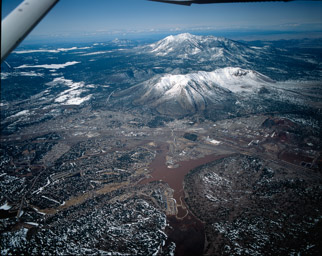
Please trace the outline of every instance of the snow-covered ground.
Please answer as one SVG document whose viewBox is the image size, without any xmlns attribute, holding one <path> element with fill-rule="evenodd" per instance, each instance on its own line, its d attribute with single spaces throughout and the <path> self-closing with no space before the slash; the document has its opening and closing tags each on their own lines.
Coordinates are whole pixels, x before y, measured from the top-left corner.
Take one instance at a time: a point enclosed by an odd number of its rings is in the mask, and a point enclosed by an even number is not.
<svg viewBox="0 0 322 256">
<path fill-rule="evenodd" d="M 189 90 L 189 88 L 194 89 L 195 93 L 200 94 L 202 91 L 211 93 L 213 86 L 219 86 L 232 92 L 237 93 L 252 93 L 256 92 L 265 85 L 269 85 L 275 82 L 272 79 L 257 72 L 252 70 L 247 70 L 239 68 L 228 67 L 226 68 L 218 69 L 212 72 L 208 72 L 202 71 L 195 73 L 191 73 L 184 75 L 171 75 L 171 74 L 163 76 L 160 80 L 154 87 L 157 90 L 166 95 L 180 95 L 182 90 Z M 197 89 L 192 87 L 193 83 L 194 84 L 198 85 Z"/>
<path fill-rule="evenodd" d="M 38 53 L 55 53 L 66 52 L 70 51 L 79 50 L 89 49 L 92 47 L 70 47 L 72 48 L 67 48 L 49 49 L 41 49 L 25 50 L 21 50 L 15 51 L 12 53 L 21 54 Z"/>
<path fill-rule="evenodd" d="M 59 78 L 55 78 L 52 82 L 47 83 L 47 85 L 52 86 L 61 85 L 65 85 L 69 87 L 70 88 L 62 92 L 56 97 L 55 102 L 65 105 L 79 105 L 88 100 L 91 99 L 92 95 L 91 94 L 84 96 L 86 97 L 81 97 L 81 94 L 87 92 L 86 88 L 91 88 L 94 86 L 92 85 L 87 85 L 83 82 L 73 82 L 72 80 L 66 79 L 63 77 L 57 77 Z"/>
<path fill-rule="evenodd" d="M 61 69 L 70 66 L 75 65 L 81 63 L 77 61 L 70 61 L 63 64 L 50 64 L 34 65 L 29 65 L 25 64 L 17 67 L 15 67 L 19 69 L 30 68 L 36 68 L 53 69 Z"/>
<path fill-rule="evenodd" d="M 0 207 L 0 210 L 9 210 L 13 207 L 9 205 L 8 205 L 7 201 L 5 204 Z"/>
</svg>

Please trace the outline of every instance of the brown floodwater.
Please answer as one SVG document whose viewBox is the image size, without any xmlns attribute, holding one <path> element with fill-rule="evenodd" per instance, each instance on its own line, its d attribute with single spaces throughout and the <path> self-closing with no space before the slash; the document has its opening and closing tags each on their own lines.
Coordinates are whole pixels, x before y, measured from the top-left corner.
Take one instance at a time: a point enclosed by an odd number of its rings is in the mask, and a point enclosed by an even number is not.
<svg viewBox="0 0 322 256">
<path fill-rule="evenodd" d="M 193 169 L 204 164 L 226 157 L 228 155 L 219 155 L 213 154 L 197 159 L 179 162 L 179 167 L 175 168 L 168 168 L 166 165 L 166 156 L 168 152 L 168 145 L 164 143 L 159 145 L 157 149 L 157 154 L 150 166 L 153 171 L 149 174 L 152 176 L 139 182 L 142 184 L 146 184 L 153 181 L 159 181 L 161 180 L 169 184 L 169 185 L 174 191 L 173 196 L 177 203 L 177 216 L 168 216 L 168 220 L 171 227 L 167 232 L 169 239 L 168 243 L 172 241 L 176 243 L 176 248 L 175 255 L 192 255 L 196 256 L 204 254 L 203 253 L 205 239 L 204 234 L 204 227 L 203 223 L 190 213 L 184 199 L 184 194 L 183 183 L 185 175 L 187 174 Z"/>
<path fill-rule="evenodd" d="M 146 184 L 153 181 L 163 181 L 169 184 L 170 187 L 175 191 L 173 196 L 177 203 L 178 212 L 177 217 L 182 218 L 188 214 L 186 205 L 184 201 L 184 194 L 183 183 L 185 175 L 189 173 L 193 169 L 204 164 L 220 159 L 228 155 L 221 155 L 213 154 L 197 159 L 195 159 L 179 162 L 179 167 L 175 168 L 168 168 L 166 164 L 166 156 L 168 152 L 168 148 L 167 144 L 162 144 L 158 146 L 156 158 L 154 159 L 150 166 L 153 171 L 149 174 L 152 176 L 139 182 L 142 184 Z"/>
</svg>

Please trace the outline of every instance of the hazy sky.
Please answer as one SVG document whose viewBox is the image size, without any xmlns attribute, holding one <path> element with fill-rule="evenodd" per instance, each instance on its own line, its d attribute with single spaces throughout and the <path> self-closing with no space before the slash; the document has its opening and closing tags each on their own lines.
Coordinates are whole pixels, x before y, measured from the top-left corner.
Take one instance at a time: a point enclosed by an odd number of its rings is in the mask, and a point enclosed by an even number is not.
<svg viewBox="0 0 322 256">
<path fill-rule="evenodd" d="M 246 31 L 252 30 L 267 31 L 271 30 L 278 31 L 322 31 L 322 2 L 306 1 L 299 1 L 286 3 L 282 2 L 274 3 L 270 2 L 258 3 L 217 4 L 201 5 L 193 5 L 190 7 L 151 2 L 144 0 L 61 0 L 36 28 L 29 37 L 38 36 L 75 36 L 85 34 L 91 36 L 105 34 L 154 33 L 158 31 L 173 33 L 181 31 L 222 30 Z M 2 0 L 2 15 L 6 16 L 10 10 L 19 4 L 22 0 Z"/>
</svg>

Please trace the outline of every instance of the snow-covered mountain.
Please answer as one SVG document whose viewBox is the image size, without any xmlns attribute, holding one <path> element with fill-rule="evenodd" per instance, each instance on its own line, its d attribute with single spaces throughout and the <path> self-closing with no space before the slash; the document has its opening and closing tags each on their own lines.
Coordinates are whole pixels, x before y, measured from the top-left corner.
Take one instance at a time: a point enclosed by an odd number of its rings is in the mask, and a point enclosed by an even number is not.
<svg viewBox="0 0 322 256">
<path fill-rule="evenodd" d="M 198 36 L 186 33 L 173 36 L 169 36 L 153 44 L 146 46 L 144 49 L 148 52 L 157 56 L 172 57 L 185 59 L 196 58 L 203 60 L 203 59 L 212 61 L 217 60 L 234 62 L 239 61 L 247 62 L 247 58 L 261 53 L 260 49 L 256 49 L 249 47 L 246 45 L 229 39 L 211 36 Z"/>
<path fill-rule="evenodd" d="M 126 95 L 127 101 L 137 106 L 148 106 L 162 114 L 167 114 L 175 116 L 181 116 L 209 110 L 228 111 L 233 111 L 236 107 L 235 103 L 244 98 L 248 99 L 251 95 L 256 95 L 264 89 L 266 90 L 275 82 L 269 78 L 255 71 L 229 67 L 228 68 L 218 69 L 212 72 L 206 72 L 202 71 L 195 73 L 191 73 L 183 75 L 174 75 L 170 74 L 155 77 L 147 81 L 122 92 L 120 95 Z"/>
<path fill-rule="evenodd" d="M 176 73 L 187 73 L 196 72 L 200 70 L 208 71 L 212 71 L 219 68 L 232 67 L 240 67 L 244 69 L 256 70 L 271 77 L 275 80 L 282 80 L 293 79 L 301 79 L 310 73 L 315 76 L 320 65 L 319 57 L 309 58 L 297 50 L 292 50 L 277 48 L 272 44 L 261 44 L 252 43 L 248 44 L 220 37 L 210 36 L 199 36 L 186 33 L 177 35 L 170 35 L 161 40 L 151 44 L 134 48 L 136 56 L 139 54 L 151 60 L 158 69 L 159 73 L 174 73 L 172 70 L 177 69 Z M 294 65 L 295 61 L 298 64 Z"/>
</svg>

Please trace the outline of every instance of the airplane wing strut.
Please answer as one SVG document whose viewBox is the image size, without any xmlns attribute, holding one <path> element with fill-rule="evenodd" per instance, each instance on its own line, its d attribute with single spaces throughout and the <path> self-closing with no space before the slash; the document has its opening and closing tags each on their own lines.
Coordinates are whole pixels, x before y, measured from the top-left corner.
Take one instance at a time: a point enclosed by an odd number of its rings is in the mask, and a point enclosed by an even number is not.
<svg viewBox="0 0 322 256">
<path fill-rule="evenodd" d="M 4 60 L 20 43 L 42 19 L 53 7 L 59 0 L 25 0 L 15 9 L 3 20 L 1 22 L 1 64 Z"/>
<path fill-rule="evenodd" d="M 263 2 L 267 1 L 274 2 L 280 1 L 278 2 L 285 2 L 294 1 L 292 0 L 148 0 L 150 1 L 167 3 L 174 4 L 185 5 L 189 6 L 192 4 L 201 4 L 220 3 L 228 3 L 245 2 Z"/>
</svg>

